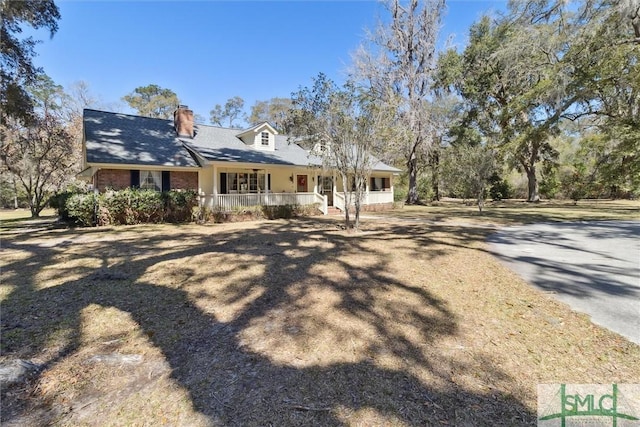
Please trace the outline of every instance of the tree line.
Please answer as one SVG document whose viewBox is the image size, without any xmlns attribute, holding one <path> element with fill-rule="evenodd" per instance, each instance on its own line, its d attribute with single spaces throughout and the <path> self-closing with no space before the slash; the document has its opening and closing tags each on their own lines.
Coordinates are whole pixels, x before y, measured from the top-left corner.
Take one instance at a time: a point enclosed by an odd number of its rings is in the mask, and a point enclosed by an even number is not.
<svg viewBox="0 0 640 427">
<path fill-rule="evenodd" d="M 438 50 L 439 31 L 446 8 L 445 0 L 386 0 L 386 19 L 370 30 L 353 57 L 347 80 L 340 86 L 322 72 L 290 96 L 255 102 L 247 115 L 243 98 L 236 96 L 213 106 L 208 119 L 213 126 L 242 127 L 265 121 L 324 159 L 325 166 L 338 170 L 345 193 L 352 197 L 357 225 L 360 199 L 375 158 L 395 165 L 404 171 L 397 187 L 407 203 L 420 203 L 446 195 L 476 199 L 481 210 L 486 196 L 509 197 L 509 177 L 518 172 L 526 179 L 526 200 L 534 202 L 543 197 L 637 197 L 640 193 L 640 74 L 637 63 L 640 51 L 640 3 L 636 0 L 586 0 L 578 2 L 559 0 L 511 0 L 503 13 L 481 17 L 470 27 L 468 45 Z M 77 172 L 82 108 L 96 104 L 85 83 L 66 93 L 31 63 L 36 42 L 29 38 L 20 40 L 20 24 L 56 31 L 59 13 L 53 1 L 3 1 L 1 114 L 3 187 L 22 188 L 36 217 L 48 194 L 70 181 L 69 171 Z M 169 119 L 180 100 L 174 91 L 152 84 L 135 89 L 121 99 L 140 115 Z M 205 123 L 205 117 L 196 114 L 196 122 Z"/>
<path fill-rule="evenodd" d="M 218 126 L 232 128 L 241 128 L 265 122 L 269 122 L 278 132 L 287 133 L 289 124 L 289 113 L 292 107 L 292 103 L 290 98 L 275 97 L 268 100 L 258 100 L 250 109 L 250 114 L 245 113 L 245 100 L 239 96 L 234 96 L 226 101 L 224 105 L 216 104 L 209 114 L 209 123 Z M 143 116 L 155 118 L 170 119 L 176 107 L 180 102 L 177 94 L 170 89 L 163 88 L 155 84 L 138 87 L 132 92 L 122 98 L 136 113 Z M 195 121 L 204 124 L 206 120 L 201 114 L 195 113 Z"/>
</svg>

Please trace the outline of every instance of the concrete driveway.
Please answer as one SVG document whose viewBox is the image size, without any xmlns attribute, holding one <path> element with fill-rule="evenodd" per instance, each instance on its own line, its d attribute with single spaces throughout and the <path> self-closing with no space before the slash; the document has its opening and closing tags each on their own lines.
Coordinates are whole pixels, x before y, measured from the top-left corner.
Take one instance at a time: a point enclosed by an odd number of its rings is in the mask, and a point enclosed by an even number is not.
<svg viewBox="0 0 640 427">
<path fill-rule="evenodd" d="M 591 315 L 592 321 L 622 335 L 640 345 L 640 221 L 597 221 L 591 222 L 533 224 L 506 228 L 488 237 L 492 252 L 510 268 L 526 280 L 543 291 L 553 293 L 557 299 L 567 304 L 573 309 Z"/>
</svg>

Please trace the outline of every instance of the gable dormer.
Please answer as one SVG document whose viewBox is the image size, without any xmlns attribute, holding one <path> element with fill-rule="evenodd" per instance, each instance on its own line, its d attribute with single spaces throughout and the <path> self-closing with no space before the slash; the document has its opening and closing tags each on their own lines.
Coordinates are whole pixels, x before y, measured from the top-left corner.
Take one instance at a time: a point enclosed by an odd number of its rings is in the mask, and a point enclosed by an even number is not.
<svg viewBox="0 0 640 427">
<path fill-rule="evenodd" d="M 268 151 L 275 151 L 275 137 L 278 133 L 269 123 L 265 122 L 254 126 L 236 135 L 239 138 L 247 145 L 252 147 L 257 150 Z"/>
</svg>

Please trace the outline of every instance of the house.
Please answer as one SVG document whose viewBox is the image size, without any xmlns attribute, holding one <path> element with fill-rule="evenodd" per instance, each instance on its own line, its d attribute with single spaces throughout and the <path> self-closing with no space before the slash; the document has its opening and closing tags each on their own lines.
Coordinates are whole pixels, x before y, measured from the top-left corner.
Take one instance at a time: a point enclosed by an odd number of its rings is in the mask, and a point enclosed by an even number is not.
<svg viewBox="0 0 640 427">
<path fill-rule="evenodd" d="M 172 189 L 191 189 L 199 192 L 202 205 L 226 210 L 243 206 L 296 204 L 303 205 L 317 204 L 325 214 L 331 205 L 344 210 L 344 193 L 340 191 L 334 172 L 323 169 L 321 159 L 298 145 L 289 142 L 287 136 L 281 135 L 267 122 L 242 130 L 195 124 L 192 111 L 181 105 L 174 113 L 174 120 L 159 119 L 87 109 L 83 112 L 83 170 L 78 176 L 90 182 L 97 191 L 135 187 L 162 191 Z M 376 160 L 370 177 L 363 205 L 391 204 L 393 200 L 393 178 L 399 170 Z"/>
</svg>

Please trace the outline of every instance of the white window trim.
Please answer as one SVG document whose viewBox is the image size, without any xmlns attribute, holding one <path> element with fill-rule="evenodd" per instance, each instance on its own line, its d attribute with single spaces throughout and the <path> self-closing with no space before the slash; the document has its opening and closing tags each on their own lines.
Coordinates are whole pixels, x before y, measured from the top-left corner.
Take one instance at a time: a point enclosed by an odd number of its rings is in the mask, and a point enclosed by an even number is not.
<svg viewBox="0 0 640 427">
<path fill-rule="evenodd" d="M 263 131 L 260 136 L 261 140 L 261 145 L 262 147 L 266 147 L 270 146 L 270 136 L 269 132 Z M 266 139 L 266 143 L 265 142 Z"/>
<path fill-rule="evenodd" d="M 229 194 L 246 193 L 262 193 L 267 191 L 266 187 L 268 178 L 266 173 L 258 172 L 227 172 L 227 191 Z M 240 175 L 244 175 L 244 180 L 240 181 Z M 255 188 L 252 189 L 252 183 L 255 183 Z M 234 177 L 236 185 L 233 185 Z"/>
</svg>

